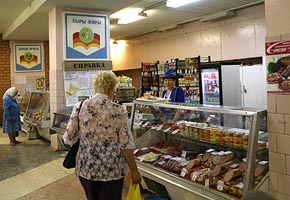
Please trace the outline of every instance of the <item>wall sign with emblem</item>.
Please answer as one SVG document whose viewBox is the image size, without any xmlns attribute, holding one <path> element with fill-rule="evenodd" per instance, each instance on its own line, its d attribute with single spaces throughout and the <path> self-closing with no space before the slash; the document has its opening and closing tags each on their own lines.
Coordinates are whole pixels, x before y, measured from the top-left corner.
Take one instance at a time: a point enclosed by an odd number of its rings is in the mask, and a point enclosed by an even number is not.
<svg viewBox="0 0 290 200">
<path fill-rule="evenodd" d="M 65 35 L 65 46 L 64 50 L 65 60 L 109 60 L 109 41 L 110 37 L 108 15 L 99 14 L 79 13 L 68 13 L 64 13 Z"/>
<path fill-rule="evenodd" d="M 42 59 L 43 55 L 42 54 L 43 45 L 41 44 L 19 44 L 15 43 L 13 47 L 14 47 L 14 56 L 15 72 L 23 72 L 38 71 L 42 71 L 43 69 L 43 63 Z"/>
</svg>

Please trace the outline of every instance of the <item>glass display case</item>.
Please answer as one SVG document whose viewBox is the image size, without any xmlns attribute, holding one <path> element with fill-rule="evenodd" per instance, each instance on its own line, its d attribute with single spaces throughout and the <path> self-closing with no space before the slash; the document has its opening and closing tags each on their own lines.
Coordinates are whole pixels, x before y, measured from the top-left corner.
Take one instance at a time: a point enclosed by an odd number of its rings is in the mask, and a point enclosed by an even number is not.
<svg viewBox="0 0 290 200">
<path fill-rule="evenodd" d="M 134 101 L 131 122 L 133 132 L 141 132 L 135 142 L 137 148 L 134 153 L 139 170 L 143 177 L 142 182 L 142 186 L 146 189 L 169 197 L 173 199 L 185 200 L 190 199 L 241 199 L 243 195 L 248 191 L 255 188 L 263 188 L 267 182 L 268 172 L 268 158 L 266 120 L 266 110 L 232 107 L 199 105 L 197 106 L 182 104 L 169 103 L 164 100 L 141 100 L 139 99 Z"/>
<path fill-rule="evenodd" d="M 63 135 L 66 130 L 67 124 L 70 117 L 72 110 L 70 109 L 59 112 L 55 113 L 54 114 L 54 115 L 51 129 L 56 133 Z"/>
<path fill-rule="evenodd" d="M 24 125 L 28 130 L 24 130 L 29 134 L 29 139 L 33 139 L 38 137 L 39 135 L 43 137 L 48 140 L 50 140 L 49 128 L 50 126 L 50 112 L 49 93 L 46 91 L 30 91 L 29 100 L 23 119 Z"/>
</svg>

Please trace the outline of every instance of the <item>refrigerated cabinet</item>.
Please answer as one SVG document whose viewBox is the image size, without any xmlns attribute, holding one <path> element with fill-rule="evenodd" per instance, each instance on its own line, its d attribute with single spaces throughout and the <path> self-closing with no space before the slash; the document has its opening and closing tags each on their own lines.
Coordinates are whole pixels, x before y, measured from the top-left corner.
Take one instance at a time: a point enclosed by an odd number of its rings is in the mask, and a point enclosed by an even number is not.
<svg viewBox="0 0 290 200">
<path fill-rule="evenodd" d="M 262 188 L 266 188 L 268 172 L 268 158 L 266 120 L 266 110 L 262 110 L 247 108 L 199 105 L 197 106 L 190 106 L 182 104 L 168 103 L 164 101 L 134 100 L 131 122 L 133 132 L 140 131 L 144 132 L 135 141 L 137 149 L 134 152 L 139 171 L 143 177 L 142 182 L 142 186 L 146 189 L 166 196 L 174 200 L 201 199 L 239 199 L 248 191 L 252 189 Z M 178 121 L 174 122 L 166 117 L 166 112 L 173 112 L 180 117 Z M 236 120 L 241 122 L 229 123 L 223 119 L 232 117 Z M 208 136 L 208 130 L 216 130 L 215 135 L 213 134 Z M 217 131 L 224 132 L 223 140 L 221 140 L 222 136 Z M 226 170 L 225 165 L 227 162 L 231 167 Z M 218 166 L 223 168 L 216 174 Z M 245 141 L 241 140 L 242 136 L 245 136 Z M 224 155 L 231 159 L 225 160 Z M 230 138 L 230 133 L 232 133 L 232 138 Z M 235 135 L 240 137 L 234 138 Z M 234 128 L 231 124 L 235 124 Z"/>
</svg>

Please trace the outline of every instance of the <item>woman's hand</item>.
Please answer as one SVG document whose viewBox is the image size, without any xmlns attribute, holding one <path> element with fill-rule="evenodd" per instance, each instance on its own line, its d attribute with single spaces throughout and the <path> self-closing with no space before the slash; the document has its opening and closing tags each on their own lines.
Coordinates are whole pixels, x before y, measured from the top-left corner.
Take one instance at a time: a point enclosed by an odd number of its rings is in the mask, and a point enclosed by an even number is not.
<svg viewBox="0 0 290 200">
<path fill-rule="evenodd" d="M 131 172 L 132 183 L 133 185 L 136 184 L 140 184 L 141 182 L 141 176 L 138 170 L 135 170 Z"/>
</svg>

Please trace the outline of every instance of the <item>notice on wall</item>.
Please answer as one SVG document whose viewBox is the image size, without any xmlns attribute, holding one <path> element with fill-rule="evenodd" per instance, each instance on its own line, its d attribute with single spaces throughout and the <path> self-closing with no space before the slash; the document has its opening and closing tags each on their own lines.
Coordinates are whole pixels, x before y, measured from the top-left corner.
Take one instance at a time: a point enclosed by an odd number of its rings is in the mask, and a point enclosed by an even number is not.
<svg viewBox="0 0 290 200">
<path fill-rule="evenodd" d="M 286 92 L 290 92 L 290 41 L 277 41 L 273 42 L 267 42 L 266 45 L 266 52 L 267 74 L 267 88 L 268 92 L 279 92 L 281 93 Z"/>
<path fill-rule="evenodd" d="M 93 80 L 96 74 L 105 71 L 112 70 L 112 61 L 66 61 L 64 64 L 64 84 L 66 104 L 66 107 L 72 107 L 78 102 L 87 98 L 88 98 L 94 94 L 93 84 Z"/>
</svg>

